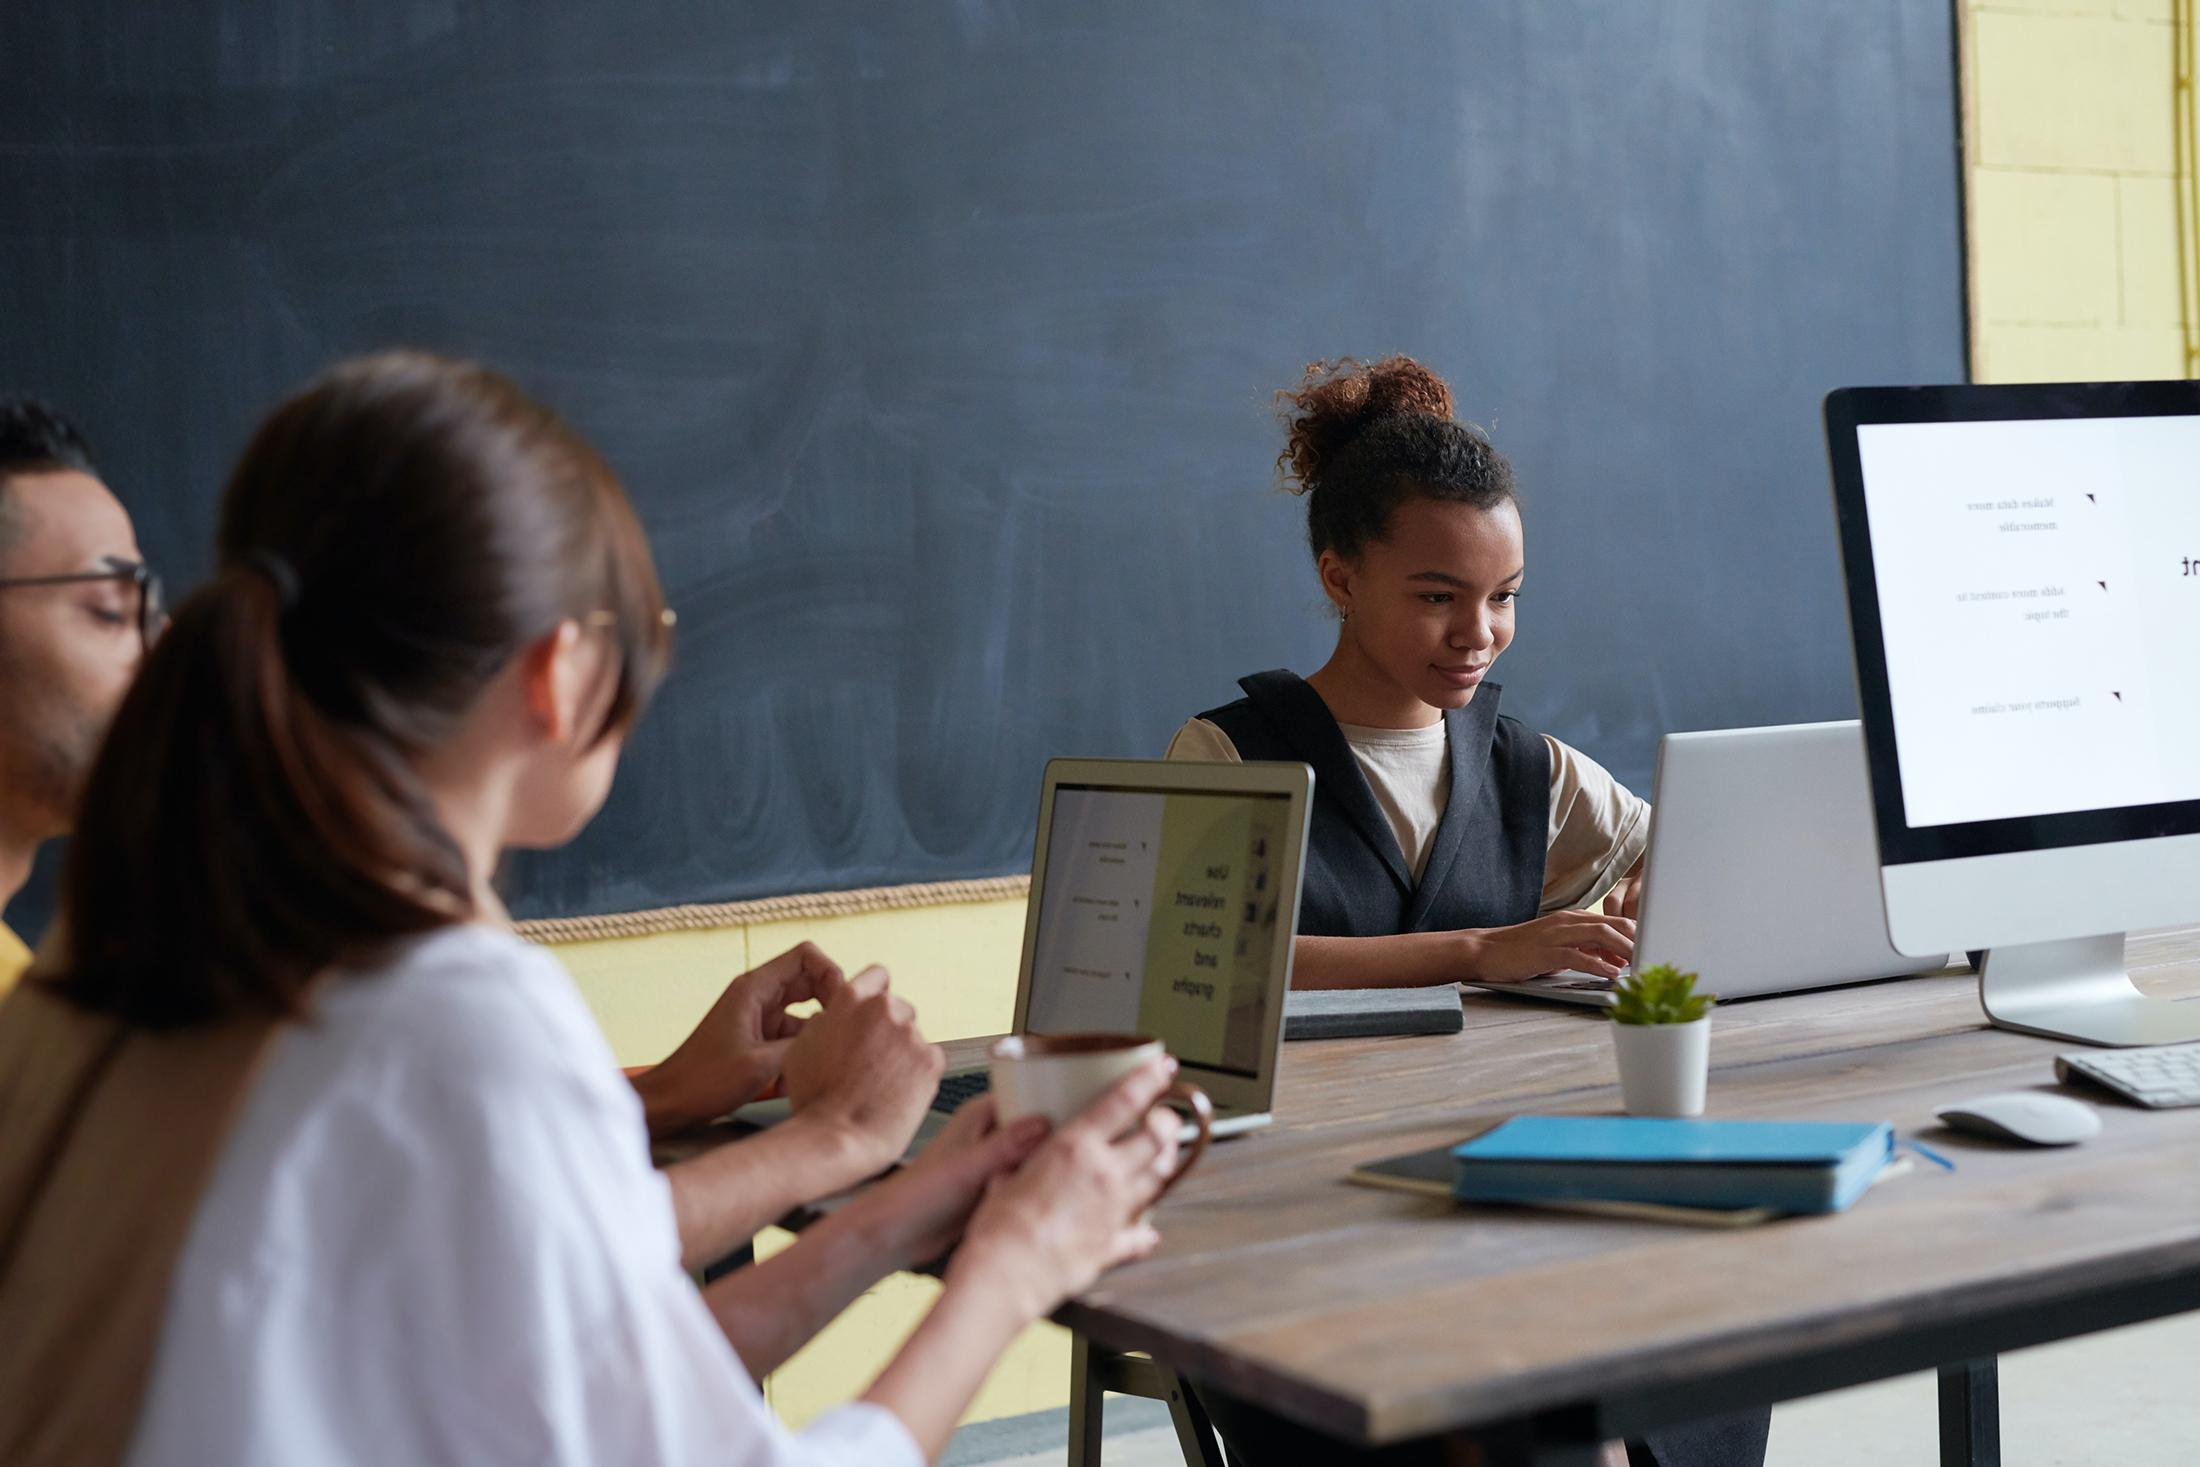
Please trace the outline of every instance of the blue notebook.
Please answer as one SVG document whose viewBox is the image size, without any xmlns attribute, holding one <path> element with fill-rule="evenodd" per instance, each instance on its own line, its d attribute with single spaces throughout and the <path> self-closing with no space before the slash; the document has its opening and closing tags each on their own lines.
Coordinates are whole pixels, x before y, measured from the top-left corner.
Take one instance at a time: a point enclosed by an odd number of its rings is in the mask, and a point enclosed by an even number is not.
<svg viewBox="0 0 2200 1467">
<path fill-rule="evenodd" d="M 1843 1211 L 1867 1188 L 1894 1153 L 1894 1130 L 1886 1124 L 1588 1117 L 1523 1116 L 1509 1120 L 1452 1151 L 1456 1167 L 1454 1194 L 1460 1201 L 1522 1203 L 1595 1200 L 1727 1209 L 1768 1208 L 1793 1214 Z"/>
</svg>

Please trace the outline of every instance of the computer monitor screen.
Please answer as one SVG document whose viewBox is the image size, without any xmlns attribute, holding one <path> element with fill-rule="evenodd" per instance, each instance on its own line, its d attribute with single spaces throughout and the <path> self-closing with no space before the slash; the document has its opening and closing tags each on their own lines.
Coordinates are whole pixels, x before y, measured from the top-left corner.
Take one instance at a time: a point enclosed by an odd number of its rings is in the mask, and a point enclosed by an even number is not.
<svg viewBox="0 0 2200 1467">
<path fill-rule="evenodd" d="M 1857 430 L 1907 825 L 1915 827 L 2200 800 L 2200 576 L 2200 416 L 1871 424 Z"/>
<path fill-rule="evenodd" d="M 1292 798 L 1287 793 L 1209 793 L 1063 784 L 1054 789 L 1032 953 L 1025 1029 L 1035 1033 L 1134 1032 L 1158 1037 L 1186 1065 L 1250 1076 L 1260 1067 L 1271 976 L 1290 938 L 1291 893 L 1284 890 Z"/>
<path fill-rule="evenodd" d="M 1857 419 L 1834 437 L 1837 482 L 1845 446 L 1853 453 L 1853 483 L 1837 489 L 1845 538 L 1867 537 L 1868 555 L 1850 554 L 1852 608 L 1885 859 L 1893 863 L 2200 831 L 2200 398 L 2187 383 L 2100 388 L 1869 389 L 1843 394 Z"/>
<path fill-rule="evenodd" d="M 2006 1027 L 2107 1045 L 2200 1040 L 2200 1008 L 2146 996 L 2128 979 L 2123 934 L 2200 917 L 2200 383 L 2157 383 L 1842 389 L 1828 396 L 1825 413 L 1889 936 L 1903 953 L 1986 949 L 1979 994 L 1987 1016 Z"/>
</svg>

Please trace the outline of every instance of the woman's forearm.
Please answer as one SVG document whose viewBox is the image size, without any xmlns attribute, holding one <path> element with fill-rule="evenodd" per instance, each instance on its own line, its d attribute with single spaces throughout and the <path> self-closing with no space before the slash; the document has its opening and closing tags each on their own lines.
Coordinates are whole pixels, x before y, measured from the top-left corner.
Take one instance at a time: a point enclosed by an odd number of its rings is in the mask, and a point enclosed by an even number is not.
<svg viewBox="0 0 2200 1467">
<path fill-rule="evenodd" d="M 954 1279 L 863 1398 L 895 1412 L 930 1461 L 938 1459 L 962 1415 L 1004 1350 L 1031 1320 L 1030 1314 L 980 1276 Z"/>
<path fill-rule="evenodd" d="M 808 1122 L 798 1115 L 756 1135 L 737 1140 L 666 1168 L 686 1267 L 696 1270 L 727 1256 L 793 1209 L 863 1181 L 862 1148 L 830 1126 Z"/>
<path fill-rule="evenodd" d="M 1471 934 L 1459 932 L 1420 932 L 1362 938 L 1301 936 L 1294 939 L 1293 986 L 1300 988 L 1362 988 L 1426 986 L 1472 980 Z"/>
<path fill-rule="evenodd" d="M 876 1281 L 908 1264 L 891 1211 L 872 1204 L 876 1189 L 806 1228 L 786 1250 L 714 1281 L 704 1289 L 704 1300 L 748 1371 L 758 1379 L 781 1364 Z"/>
</svg>

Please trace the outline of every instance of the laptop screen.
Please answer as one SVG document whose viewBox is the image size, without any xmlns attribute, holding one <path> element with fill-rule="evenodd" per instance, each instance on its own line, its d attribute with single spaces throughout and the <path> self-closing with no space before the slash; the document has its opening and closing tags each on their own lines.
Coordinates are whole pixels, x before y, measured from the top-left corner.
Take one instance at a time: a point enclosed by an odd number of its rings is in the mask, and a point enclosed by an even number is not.
<svg viewBox="0 0 2200 1467">
<path fill-rule="evenodd" d="M 1270 981 L 1291 938 L 1280 882 L 1290 807 L 1289 794 L 1209 793 L 1064 784 L 1055 787 L 1032 960 L 1026 1028 L 1033 1033 L 1134 1032 L 1159 1037 L 1182 1064 L 1250 1076 L 1260 1070 Z"/>
</svg>

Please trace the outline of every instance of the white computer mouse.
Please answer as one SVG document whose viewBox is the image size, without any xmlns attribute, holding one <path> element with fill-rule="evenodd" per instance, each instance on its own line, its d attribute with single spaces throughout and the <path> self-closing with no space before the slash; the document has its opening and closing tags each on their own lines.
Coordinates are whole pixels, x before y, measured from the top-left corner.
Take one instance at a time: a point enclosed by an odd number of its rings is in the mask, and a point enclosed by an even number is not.
<svg viewBox="0 0 2200 1467">
<path fill-rule="evenodd" d="M 1936 1116 L 1951 1128 L 2001 1139 L 2043 1146 L 2073 1145 L 2097 1135 L 2103 1127 L 2095 1108 L 2077 1100 L 2037 1091 L 2020 1091 L 1987 1095 L 1938 1109 Z"/>
</svg>

